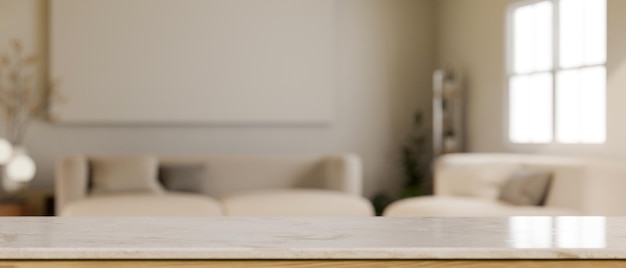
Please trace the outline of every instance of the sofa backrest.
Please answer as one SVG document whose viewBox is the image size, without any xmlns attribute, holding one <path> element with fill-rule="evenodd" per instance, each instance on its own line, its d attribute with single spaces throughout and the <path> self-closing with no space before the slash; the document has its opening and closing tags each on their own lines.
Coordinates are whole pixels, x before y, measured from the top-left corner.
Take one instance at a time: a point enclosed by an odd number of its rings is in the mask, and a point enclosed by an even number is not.
<svg viewBox="0 0 626 268">
<path fill-rule="evenodd" d="M 520 165 L 520 159 L 512 156 L 508 157 L 502 157 L 474 154 L 455 154 L 453 155 L 446 155 L 438 159 L 435 166 L 435 172 L 434 189 L 436 195 L 461 196 L 483 198 L 493 200 L 497 199 L 499 193 L 499 189 L 509 175 L 513 173 Z"/>
<path fill-rule="evenodd" d="M 626 215 L 626 206 L 618 205 L 626 200 L 626 194 L 623 193 L 626 188 L 626 165 L 608 160 L 596 160 L 546 156 L 507 154 L 455 154 L 443 156 L 436 162 L 435 173 L 435 195 L 442 195 L 465 196 L 496 200 L 500 192 L 500 188 L 513 172 L 522 167 L 527 167 L 550 171 L 553 175 L 553 180 L 546 201 L 545 206 L 575 209 L 587 215 Z"/>
<path fill-rule="evenodd" d="M 325 178 L 326 158 L 322 156 L 266 156 L 262 157 L 248 156 L 206 156 L 202 157 L 161 157 L 160 166 L 177 165 L 201 165 L 205 167 L 206 173 L 206 184 L 203 193 L 217 197 L 231 193 L 251 190 L 268 189 L 311 188 L 326 188 Z"/>
</svg>

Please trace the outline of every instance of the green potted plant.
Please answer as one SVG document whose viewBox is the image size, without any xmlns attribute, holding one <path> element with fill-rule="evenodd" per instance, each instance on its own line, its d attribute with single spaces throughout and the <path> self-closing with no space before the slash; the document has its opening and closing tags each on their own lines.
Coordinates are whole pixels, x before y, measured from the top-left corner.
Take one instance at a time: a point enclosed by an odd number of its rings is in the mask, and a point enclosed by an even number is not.
<svg viewBox="0 0 626 268">
<path fill-rule="evenodd" d="M 430 173 L 430 153 L 428 139 L 428 131 L 424 124 L 424 118 L 422 110 L 418 110 L 414 115 L 412 125 L 408 139 L 401 149 L 402 166 L 404 173 L 405 181 L 400 198 L 406 198 L 424 195 L 427 191 L 425 183 Z M 372 199 L 377 215 L 381 215 L 386 206 L 395 200 L 388 195 L 383 193 L 379 193 Z"/>
<path fill-rule="evenodd" d="M 402 148 L 402 157 L 404 173 L 406 179 L 402 195 L 403 198 L 419 196 L 425 194 L 425 182 L 429 173 L 430 167 L 427 130 L 424 126 L 424 120 L 422 111 L 417 111 L 414 116 L 412 128 L 408 140 Z"/>
</svg>

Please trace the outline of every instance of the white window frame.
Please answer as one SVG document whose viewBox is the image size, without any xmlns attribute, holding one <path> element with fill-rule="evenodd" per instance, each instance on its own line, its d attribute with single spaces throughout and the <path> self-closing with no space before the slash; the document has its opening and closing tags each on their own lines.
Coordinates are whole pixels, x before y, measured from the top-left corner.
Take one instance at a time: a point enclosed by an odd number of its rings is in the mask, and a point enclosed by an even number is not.
<svg viewBox="0 0 626 268">
<path fill-rule="evenodd" d="M 519 0 L 508 5 L 506 13 L 505 42 L 506 59 L 505 88 L 504 100 L 505 116 L 505 140 L 507 144 L 517 146 L 536 146 L 555 145 L 571 147 L 573 146 L 596 147 L 604 146 L 608 141 L 608 124 L 605 124 L 605 141 L 602 143 L 564 143 L 558 142 L 557 133 L 557 76 L 560 71 L 574 70 L 578 70 L 595 67 L 603 67 L 608 71 L 607 67 L 608 57 L 608 34 L 607 37 L 607 45 L 606 50 L 607 54 L 607 58 L 604 63 L 600 64 L 586 65 L 584 64 L 576 67 L 562 68 L 560 62 L 560 0 Z M 511 135 L 510 119 L 511 114 L 510 91 L 510 81 L 513 76 L 539 74 L 541 73 L 552 73 L 552 135 L 551 142 L 543 143 L 535 143 L 531 142 L 521 143 L 511 141 Z M 553 6 L 552 27 L 552 44 L 553 48 L 552 52 L 553 60 L 551 70 L 543 71 L 536 71 L 525 73 L 514 73 L 514 37 L 514 15 L 514 11 L 518 8 L 546 1 L 552 2 Z M 607 120 L 608 106 L 605 112 L 605 120 Z M 606 77 L 607 85 L 606 90 L 608 94 L 608 77 Z"/>
</svg>

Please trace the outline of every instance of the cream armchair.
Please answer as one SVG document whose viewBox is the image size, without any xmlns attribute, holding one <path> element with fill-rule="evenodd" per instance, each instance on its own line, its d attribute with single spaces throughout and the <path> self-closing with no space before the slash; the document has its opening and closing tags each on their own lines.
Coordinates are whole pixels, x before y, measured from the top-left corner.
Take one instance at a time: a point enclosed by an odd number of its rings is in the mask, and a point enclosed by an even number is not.
<svg viewBox="0 0 626 268">
<path fill-rule="evenodd" d="M 384 216 L 399 217 L 481 217 L 514 216 L 626 216 L 626 208 L 622 205 L 626 200 L 623 190 L 626 186 L 626 166 L 619 161 L 534 155 L 474 153 L 447 155 L 439 158 L 435 166 L 435 195 L 404 199 L 391 204 L 384 212 Z M 514 206 L 498 199 L 503 183 L 513 172 L 522 167 L 543 170 L 552 173 L 553 178 L 544 206 Z"/>
<path fill-rule="evenodd" d="M 374 212 L 371 204 L 362 196 L 362 171 L 360 159 L 354 155 L 296 156 L 259 155 L 255 156 L 217 156 L 169 157 L 141 156 L 141 168 L 130 167 L 125 169 L 114 165 L 129 165 L 129 161 L 111 161 L 117 156 L 98 156 L 72 155 L 59 159 L 56 172 L 56 215 L 67 216 L 371 216 Z M 114 191 L 98 192 L 93 189 L 96 178 L 106 177 L 130 185 L 137 185 L 133 181 L 140 177 L 153 177 L 162 167 L 199 166 L 203 167 L 202 182 L 192 193 L 171 191 L 161 185 L 157 189 L 136 191 L 123 189 Z M 109 162 L 105 167 L 100 164 L 105 160 Z M 156 162 L 152 166 L 150 160 Z"/>
</svg>

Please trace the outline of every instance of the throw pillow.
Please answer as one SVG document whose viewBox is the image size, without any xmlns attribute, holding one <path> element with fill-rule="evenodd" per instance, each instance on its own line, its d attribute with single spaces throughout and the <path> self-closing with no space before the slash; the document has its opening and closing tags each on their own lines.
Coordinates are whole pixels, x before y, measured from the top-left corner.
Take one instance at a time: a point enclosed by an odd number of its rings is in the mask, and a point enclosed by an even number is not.
<svg viewBox="0 0 626 268">
<path fill-rule="evenodd" d="M 535 170 L 528 168 L 521 168 L 514 173 L 504 184 L 501 190 L 499 197 L 500 200 L 519 206 L 540 206 L 544 205 L 552 180 L 552 173 L 540 170 Z"/>
<path fill-rule="evenodd" d="M 201 193 L 203 188 L 203 184 L 207 177 L 205 165 L 199 164 L 182 164 L 180 165 L 164 165 L 159 168 L 159 180 L 166 190 L 172 191 L 191 192 Z"/>
<path fill-rule="evenodd" d="M 106 194 L 124 192 L 142 192 L 161 193 L 162 189 L 157 180 L 158 161 L 156 157 L 146 156 L 115 156 L 113 157 L 95 157 L 90 160 L 91 177 L 91 192 L 94 194 Z"/>
</svg>

